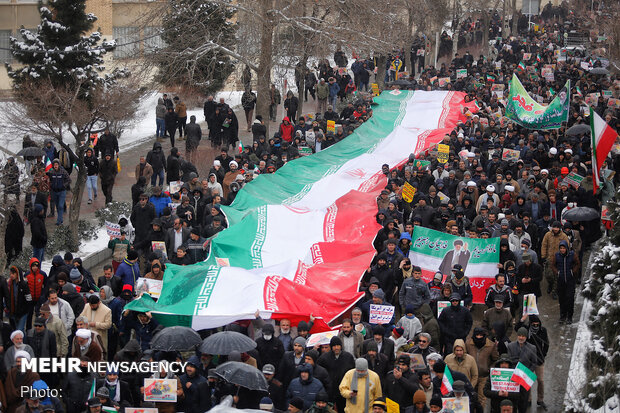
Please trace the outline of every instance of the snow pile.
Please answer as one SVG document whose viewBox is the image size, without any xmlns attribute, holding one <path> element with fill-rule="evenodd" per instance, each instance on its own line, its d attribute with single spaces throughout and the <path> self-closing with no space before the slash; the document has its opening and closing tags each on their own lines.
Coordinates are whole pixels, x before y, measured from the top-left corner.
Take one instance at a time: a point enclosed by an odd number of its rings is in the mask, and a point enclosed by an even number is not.
<svg viewBox="0 0 620 413">
<path fill-rule="evenodd" d="M 574 412 L 585 412 L 599 411 L 604 412 L 619 411 L 618 389 L 620 388 L 620 204 L 609 201 L 608 206 L 615 226 L 606 237 L 599 241 L 600 249 L 594 248 L 590 263 L 592 270 L 591 275 L 584 285 L 583 294 L 586 300 L 577 336 L 577 342 L 573 354 L 574 358 L 573 363 L 583 363 L 575 369 L 571 368 L 571 372 L 580 372 L 579 377 L 572 377 L 569 383 L 575 384 L 574 388 L 567 389 L 567 394 L 572 393 L 573 397 L 567 397 L 566 410 Z M 620 190 L 615 196 L 620 199 Z"/>
</svg>

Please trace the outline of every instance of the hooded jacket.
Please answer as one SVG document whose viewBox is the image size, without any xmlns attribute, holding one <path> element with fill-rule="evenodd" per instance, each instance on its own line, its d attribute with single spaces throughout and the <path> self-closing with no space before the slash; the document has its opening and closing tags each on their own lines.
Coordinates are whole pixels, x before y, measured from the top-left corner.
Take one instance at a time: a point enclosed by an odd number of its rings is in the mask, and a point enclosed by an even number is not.
<svg viewBox="0 0 620 413">
<path fill-rule="evenodd" d="M 474 359 L 478 369 L 478 377 L 480 378 L 489 376 L 490 368 L 493 363 L 500 357 L 494 342 L 489 339 L 485 333 L 483 338 L 484 342 L 483 347 L 478 347 L 474 341 L 473 337 L 468 338 L 466 345 L 467 353 Z M 474 336 L 476 330 L 474 328 Z"/>
<path fill-rule="evenodd" d="M 283 118 L 283 122 L 280 125 L 279 129 L 281 138 L 285 141 L 288 142 L 292 142 L 293 136 L 294 127 L 291 123 L 291 121 L 288 116 L 287 116 Z M 288 121 L 289 123 L 288 125 L 284 125 L 284 121 Z"/>
<path fill-rule="evenodd" d="M 43 290 L 45 282 L 47 275 L 45 272 L 40 271 L 40 261 L 34 257 L 30 259 L 29 264 L 30 271 L 26 275 L 26 279 L 28 283 L 28 287 L 31 294 L 33 303 L 38 303 L 43 295 Z M 36 270 L 33 270 L 33 264 L 38 262 L 39 266 Z"/>
<path fill-rule="evenodd" d="M 47 244 L 48 239 L 46 226 L 45 225 L 44 218 L 39 215 L 41 211 L 45 210 L 42 204 L 36 204 L 34 207 L 34 212 L 31 219 L 31 231 L 32 235 L 30 244 L 35 248 L 44 248 Z"/>
<path fill-rule="evenodd" d="M 445 361 L 446 365 L 450 368 L 451 371 L 457 371 L 463 373 L 468 379 L 473 387 L 476 387 L 478 380 L 478 368 L 475 359 L 467 353 L 467 350 L 463 339 L 454 340 L 453 351 L 458 348 L 462 349 L 464 353 L 462 358 L 457 358 L 454 352 L 446 356 Z"/>
<path fill-rule="evenodd" d="M 564 240 L 560 240 L 559 246 L 563 246 L 567 249 L 567 254 L 562 254 L 559 250 L 558 246 L 558 253 L 555 253 L 552 265 L 553 270 L 558 274 L 557 284 L 570 284 L 575 282 L 575 278 L 574 273 L 577 269 L 579 265 L 579 260 L 574 251 L 570 250 L 568 245 L 568 241 Z"/>
<path fill-rule="evenodd" d="M 166 171 L 166 161 L 165 156 L 163 152 L 161 143 L 155 142 L 153 145 L 153 150 L 149 151 L 146 158 L 146 162 L 152 166 L 154 173 L 159 173 L 162 169 Z"/>
<path fill-rule="evenodd" d="M 314 401 L 317 393 L 325 390 L 321 381 L 314 377 L 313 376 L 313 369 L 311 365 L 307 364 L 303 364 L 298 367 L 299 373 L 305 372 L 309 372 L 309 378 L 306 380 L 302 380 L 300 376 L 292 380 L 287 390 L 287 401 L 291 401 L 295 397 L 300 397 L 304 402 L 304 410 L 309 409 Z"/>
</svg>

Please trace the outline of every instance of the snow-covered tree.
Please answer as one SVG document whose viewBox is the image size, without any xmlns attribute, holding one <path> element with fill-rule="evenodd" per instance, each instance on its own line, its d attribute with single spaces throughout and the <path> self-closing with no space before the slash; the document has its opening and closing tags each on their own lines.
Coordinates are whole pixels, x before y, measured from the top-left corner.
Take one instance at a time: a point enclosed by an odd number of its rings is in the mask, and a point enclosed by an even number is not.
<svg viewBox="0 0 620 413">
<path fill-rule="evenodd" d="M 592 301 L 592 311 L 589 317 L 588 326 L 591 333 L 591 339 L 586 360 L 587 383 L 583 393 L 583 399 L 593 409 L 599 409 L 609 403 L 612 399 L 617 398 L 613 403 L 618 403 L 618 390 L 620 386 L 620 201 L 609 201 L 608 206 L 615 226 L 601 242 L 602 248 L 593 252 L 594 256 L 591 275 L 584 287 L 583 296 Z M 620 199 L 620 189 L 616 194 L 616 199 Z"/>
<path fill-rule="evenodd" d="M 21 66 L 7 68 L 12 79 L 15 101 L 8 104 L 4 114 L 8 129 L 15 132 L 48 137 L 56 141 L 59 146 L 67 150 L 70 158 L 77 168 L 77 178 L 73 180 L 68 218 L 71 239 L 66 248 L 75 252 L 79 246 L 78 227 L 82 197 L 86 180 L 86 169 L 84 163 L 84 154 L 90 143 L 88 138 L 91 134 L 101 132 L 109 125 L 118 136 L 124 125 L 132 120 L 142 93 L 129 78 L 129 73 L 122 69 L 116 69 L 111 73 L 103 74 L 103 55 L 114 48 L 114 42 L 103 41 L 100 32 L 90 32 L 96 19 L 94 15 L 85 13 L 86 0 L 48 0 L 47 4 L 39 3 L 40 23 L 35 31 L 20 29 L 22 40 L 11 38 L 11 52 Z"/>
<path fill-rule="evenodd" d="M 114 42 L 103 41 L 100 33 L 96 31 L 87 35 L 96 20 L 96 16 L 85 12 L 85 1 L 67 0 L 51 0 L 45 5 L 39 2 L 40 23 L 35 31 L 20 29 L 22 40 L 12 37 L 10 41 L 12 54 L 22 66 L 17 68 L 7 67 L 16 89 L 26 82 L 36 82 L 47 78 L 54 87 L 67 86 L 78 81 L 85 94 L 111 78 L 101 76 L 100 72 L 103 68 L 103 57 L 107 51 L 113 49 Z"/>
<path fill-rule="evenodd" d="M 234 69 L 231 57 L 220 49 L 213 49 L 199 55 L 194 51 L 206 41 L 216 43 L 225 48 L 233 48 L 235 44 L 236 24 L 231 20 L 236 13 L 234 9 L 222 6 L 212 1 L 202 0 L 170 0 L 169 5 L 169 10 L 163 19 L 163 28 L 162 39 L 166 45 L 161 49 L 153 51 L 153 56 L 159 69 L 157 80 L 162 84 L 168 86 L 184 86 L 197 89 L 206 94 L 215 92 L 222 88 L 225 81 Z"/>
</svg>

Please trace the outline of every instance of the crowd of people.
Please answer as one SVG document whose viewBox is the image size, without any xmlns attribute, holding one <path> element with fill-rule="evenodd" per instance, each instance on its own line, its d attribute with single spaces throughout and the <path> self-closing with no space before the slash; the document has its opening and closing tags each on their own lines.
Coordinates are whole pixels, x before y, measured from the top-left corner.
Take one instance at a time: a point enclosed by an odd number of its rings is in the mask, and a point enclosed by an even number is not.
<svg viewBox="0 0 620 413">
<path fill-rule="evenodd" d="M 251 120 L 256 98 L 248 87 L 243 103 L 254 143 L 236 152 L 240 129 L 233 109 L 223 101 L 208 97 L 203 109 L 211 146 L 222 148 L 206 176 L 198 176 L 196 153 L 203 134 L 193 115 L 187 124 L 187 109 L 181 100 L 163 95 L 157 106 L 157 141 L 135 167 L 131 215 L 119 217 L 120 237 L 110 237 L 111 260 L 97 279 L 71 254 L 54 256 L 48 273 L 40 269 L 46 243 L 45 216 L 56 214 L 60 226 L 73 163 L 49 141 L 43 146 L 53 166 L 47 173 L 41 159 L 31 164 L 35 183 L 27 191 L 23 217 L 31 225 L 33 254 L 26 271 L 11 265 L 8 278 L 0 277 L 0 309 L 7 317 L 0 332 L 0 399 L 2 411 L 24 413 L 44 412 L 99 413 L 104 408 L 155 407 L 164 412 L 202 413 L 232 395 L 235 407 L 294 413 L 387 413 L 387 402 L 397 402 L 402 413 L 440 412 L 445 397 L 467 398 L 471 412 L 526 412 L 532 402 L 532 391 L 507 392 L 494 389 L 489 378 L 492 367 L 514 368 L 519 362 L 536 374 L 536 405 L 545 410 L 545 359 L 551 343 L 541 316 L 523 314 L 523 295 L 549 296 L 560 304 L 558 324 L 573 323 L 574 298 L 583 270 L 584 255 L 601 235 L 600 219 L 576 222 L 562 218 L 565 212 L 580 205 L 598 209 L 614 196 L 620 155 L 615 149 L 602 168 L 603 185 L 593 194 L 590 135 L 565 133 L 573 125 L 588 124 L 589 105 L 617 131 L 619 83 L 613 77 L 590 75 L 581 62 L 600 68 L 604 60 L 581 53 L 563 55 L 558 42 L 565 28 L 541 22 L 538 32 L 494 42 L 491 58 L 466 54 L 436 68 L 426 66 L 401 89 L 462 91 L 480 107 L 441 141 L 451 148 L 447 162 L 440 163 L 433 149 L 411 157 L 403 166 L 383 165 L 387 185 L 377 199 L 377 222 L 382 225 L 373 243 L 378 252 L 359 284 L 365 295 L 342 319 L 339 334 L 323 345 L 307 346 L 314 321 L 264 320 L 258 316 L 224 326 L 255 339 L 256 348 L 243 353 L 211 354 L 152 351 L 150 342 L 163 328 L 151 314 L 125 310 L 125 306 L 142 293 L 140 279 L 162 280 L 167 264 L 189 265 L 207 258 L 210 239 L 228 226 L 220 205 L 231 205 L 240 189 L 259 174 L 272 173 L 295 158 L 317 152 L 343 140 L 372 116 L 372 97 L 368 91 L 374 75 L 375 61 L 356 58 L 350 68 L 342 51 L 335 55 L 336 68 L 322 60 L 315 71 L 299 70 L 306 83 L 298 98 L 289 90 L 283 103 L 279 91 L 272 85 L 270 122 L 282 104 L 286 115 L 271 138 L 261 115 Z M 494 284 L 487 289 L 483 303 L 473 303 L 472 288 L 458 259 L 440 267 L 429 282 L 422 279 L 422 268 L 409 257 L 412 235 L 416 225 L 464 238 L 500 238 L 500 252 Z M 101 360 L 132 361 L 186 360 L 188 364 L 182 374 L 161 370 L 154 378 L 177 378 L 177 402 L 143 402 L 143 380 L 151 375 L 110 370 L 100 377 L 90 372 L 61 374 L 20 373 L 21 360 L 36 357 L 77 357 L 82 363 Z M 515 71 L 527 89 L 546 103 L 571 79 L 571 108 L 568 123 L 557 130 L 529 130 L 505 119 L 505 87 Z M 116 137 L 108 129 L 86 153 L 88 203 L 97 198 L 97 176 L 107 203 L 111 201 L 119 149 Z M 268 392 L 251 391 L 224 381 L 213 369 L 224 361 L 239 361 L 260 369 L 268 383 Z M 395 316 L 388 324 L 370 324 L 370 304 L 394 305 Z M 20 386 L 62 389 L 62 398 L 21 395 Z M 316 101 L 317 112 L 310 118 L 297 112 L 303 91 Z M 402 189 L 406 182 L 417 189 L 411 203 L 403 200 Z M 187 145 L 184 157 L 174 145 L 176 130 Z M 519 150 L 519 160 L 503 160 L 503 149 Z M 572 171 L 586 178 L 578 186 L 564 178 Z M 540 75 L 544 65 L 553 65 L 553 81 Z M 530 53 L 527 73 L 517 69 L 525 53 Z M 171 150 L 166 156 L 161 139 L 170 138 Z M 392 59 L 385 74 L 401 69 Z M 438 301 L 451 303 L 438 316 Z M 473 316 L 475 307 L 485 306 L 480 319 Z M 7 244 L 13 257 L 19 253 L 17 246 Z M 452 389 L 441 390 L 447 375 Z M 424 167 L 415 167 L 417 160 L 430 161 Z M 3 168 L 14 172 L 14 159 Z M 466 69 L 466 76 L 457 76 L 457 69 Z M 449 78 L 440 87 L 438 78 Z M 205 337 L 216 330 L 204 330 Z"/>
</svg>

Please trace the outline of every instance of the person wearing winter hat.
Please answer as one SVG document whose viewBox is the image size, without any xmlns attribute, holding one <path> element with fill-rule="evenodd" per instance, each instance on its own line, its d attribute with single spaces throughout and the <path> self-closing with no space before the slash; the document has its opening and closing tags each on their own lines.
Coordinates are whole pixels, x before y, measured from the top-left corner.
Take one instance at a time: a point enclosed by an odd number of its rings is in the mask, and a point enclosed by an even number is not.
<svg viewBox="0 0 620 413">
<path fill-rule="evenodd" d="M 293 397 L 289 402 L 289 404 L 288 413 L 296 413 L 303 412 L 304 408 L 304 400 L 299 397 Z"/>
<path fill-rule="evenodd" d="M 272 412 L 274 408 L 274 406 L 272 400 L 268 397 L 262 397 L 259 404 L 259 409 L 263 411 Z"/>
<path fill-rule="evenodd" d="M 434 395 L 429 402 L 430 412 L 435 413 L 441 412 L 443 408 L 443 404 L 442 399 L 440 396 Z"/>
<path fill-rule="evenodd" d="M 401 347 L 406 345 L 407 343 L 407 339 L 403 336 L 404 332 L 404 328 L 402 327 L 397 327 L 393 328 L 391 333 L 390 338 L 394 343 L 394 353 L 395 357 L 401 350 Z"/>
<path fill-rule="evenodd" d="M 299 376 L 291 381 L 287 391 L 287 399 L 290 400 L 295 397 L 300 397 L 304 403 L 304 411 L 310 408 L 314 402 L 314 399 L 317 393 L 324 391 L 323 384 L 317 378 L 313 377 L 313 367 L 308 364 L 300 364 L 297 369 Z"/>
<path fill-rule="evenodd" d="M 326 389 L 329 395 L 330 400 L 334 401 L 338 412 L 343 412 L 346 405 L 346 399 L 340 395 L 339 386 L 346 372 L 355 367 L 355 359 L 351 354 L 347 353 L 342 350 L 342 341 L 339 337 L 335 336 L 330 339 L 330 351 L 322 354 L 319 358 L 317 364 L 324 367 L 328 372 L 331 383 L 330 389 Z"/>
<path fill-rule="evenodd" d="M 304 337 L 297 337 L 293 343 L 293 351 L 286 351 L 279 364 L 279 378 L 286 388 L 296 376 L 296 369 L 304 363 L 305 357 L 306 343 Z M 275 363 L 278 360 L 274 360 Z"/>
<path fill-rule="evenodd" d="M 394 401 L 400 405 L 403 410 L 413 405 L 412 404 L 411 394 L 418 388 L 418 376 L 410 369 L 411 359 L 407 353 L 401 353 L 398 358 L 393 369 L 387 375 L 385 379 L 385 384 L 383 391 L 385 397 Z"/>
<path fill-rule="evenodd" d="M 426 404 L 427 403 L 426 396 L 423 390 L 416 390 L 413 396 L 413 408 L 410 413 L 425 413 L 430 411 Z"/>
<path fill-rule="evenodd" d="M 373 371 L 368 369 L 368 361 L 362 357 L 355 360 L 355 368 L 348 371 L 344 376 L 339 386 L 339 390 L 342 397 L 346 398 L 346 406 L 345 411 L 348 413 L 365 413 L 372 409 L 372 405 L 376 399 L 382 396 L 381 384 L 379 376 Z"/>
<path fill-rule="evenodd" d="M 441 332 L 441 346 L 443 350 L 443 354 L 448 354 L 452 353 L 452 348 L 454 341 L 459 338 L 465 340 L 469 333 L 473 324 L 473 320 L 469 309 L 461 305 L 461 297 L 459 293 L 453 293 L 450 297 L 450 306 L 444 309 L 438 318 L 438 322 Z"/>
<path fill-rule="evenodd" d="M 414 304 L 407 304 L 405 307 L 404 316 L 396 323 L 396 327 L 400 327 L 403 328 L 403 332 L 402 336 L 408 341 L 413 340 L 422 330 L 422 326 L 421 322 L 414 314 Z"/>
</svg>

